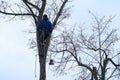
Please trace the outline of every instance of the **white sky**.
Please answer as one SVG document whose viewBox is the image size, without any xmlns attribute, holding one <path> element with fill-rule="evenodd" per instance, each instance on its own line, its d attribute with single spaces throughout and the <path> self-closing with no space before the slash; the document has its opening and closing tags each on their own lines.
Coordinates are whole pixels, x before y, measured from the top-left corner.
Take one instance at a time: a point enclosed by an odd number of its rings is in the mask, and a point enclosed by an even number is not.
<svg viewBox="0 0 120 80">
<path fill-rule="evenodd" d="M 37 76 L 38 76 L 37 78 L 34 77 L 35 59 L 35 55 L 37 53 L 31 50 L 27 48 L 29 48 L 28 43 L 29 34 L 22 31 L 27 31 L 27 29 L 31 29 L 29 28 L 33 26 L 29 23 L 31 22 L 26 20 L 25 21 L 21 21 L 7 22 L 2 19 L 0 21 L 0 80 L 38 80 L 38 77 L 39 77 L 39 73 Z M 111 16 L 116 15 L 115 19 L 113 21 L 114 24 L 113 25 L 117 28 L 119 28 L 120 18 L 120 8 L 119 3 L 120 5 L 120 0 L 75 0 L 75 1 L 71 3 L 74 4 L 74 8 L 72 8 L 71 17 L 70 23 L 71 22 L 74 24 L 80 24 L 85 22 L 85 24 L 88 24 L 90 18 L 91 18 L 89 13 L 88 15 L 88 10 L 89 10 L 94 13 L 100 16 Z M 61 76 L 61 77 L 58 76 L 56 77 L 52 75 L 50 75 L 54 73 L 50 72 L 50 69 L 46 68 L 48 69 L 47 80 L 67 80 L 65 79 L 73 80 L 72 75 L 71 77 L 65 76 L 66 77 Z"/>
</svg>

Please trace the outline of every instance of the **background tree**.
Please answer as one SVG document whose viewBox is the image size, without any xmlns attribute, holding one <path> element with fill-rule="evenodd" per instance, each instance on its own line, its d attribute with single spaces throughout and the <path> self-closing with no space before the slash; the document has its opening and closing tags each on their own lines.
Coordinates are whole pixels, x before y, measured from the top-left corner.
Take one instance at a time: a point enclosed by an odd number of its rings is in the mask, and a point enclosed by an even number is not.
<svg viewBox="0 0 120 80">
<path fill-rule="evenodd" d="M 68 1 L 69 0 L 51 0 L 53 1 L 45 0 L 23 0 L 17 1 L 19 0 L 14 1 L 8 0 L 0 0 L 0 12 L 2 16 L 9 18 L 13 20 L 14 19 L 16 19 L 16 17 L 20 17 L 21 19 L 25 19 L 27 18 L 32 19 L 33 22 L 35 26 L 36 34 L 36 40 L 37 44 L 34 46 L 37 46 L 38 50 L 38 56 L 39 56 L 40 50 L 39 40 L 40 38 L 38 35 L 37 29 L 37 25 L 38 21 L 40 21 L 42 19 L 42 15 L 45 13 L 47 13 L 49 17 L 52 22 L 53 26 L 53 29 L 59 24 L 66 18 L 70 15 L 68 11 L 69 11 L 69 8 L 65 6 Z M 46 80 L 46 65 L 45 67 L 46 63 L 46 58 L 48 49 L 50 42 L 50 37 L 52 36 L 50 36 L 47 41 L 46 45 L 48 45 L 45 48 L 45 60 L 44 62 L 44 58 L 41 58 L 39 57 L 40 65 L 40 80 Z"/>
<path fill-rule="evenodd" d="M 75 26 L 71 29 L 64 30 L 58 37 L 53 38 L 53 39 L 50 51 L 51 51 L 50 57 L 52 56 L 55 60 L 56 63 L 54 67 L 55 67 L 55 71 L 60 74 L 67 72 L 65 71 L 70 72 L 67 70 L 74 70 L 74 74 L 79 77 L 76 79 L 81 80 L 115 80 L 120 79 L 120 62 L 119 57 L 120 59 L 120 53 L 119 46 L 115 46 L 119 44 L 119 39 L 116 33 L 117 29 L 112 29 L 110 28 L 110 24 L 112 20 L 112 17 L 109 17 L 107 20 L 105 16 L 104 16 L 100 18 L 91 13 L 94 19 L 92 25 L 92 31 L 90 30 L 84 31 L 86 30 L 82 27 L 75 27 Z M 88 26 L 89 28 L 87 29 L 90 29 L 90 26 Z"/>
</svg>

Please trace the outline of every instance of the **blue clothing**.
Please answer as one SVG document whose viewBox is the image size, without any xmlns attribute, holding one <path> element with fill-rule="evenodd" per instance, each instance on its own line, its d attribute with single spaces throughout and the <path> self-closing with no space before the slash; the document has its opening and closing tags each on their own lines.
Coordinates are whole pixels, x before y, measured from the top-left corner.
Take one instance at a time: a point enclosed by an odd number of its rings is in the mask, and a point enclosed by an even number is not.
<svg viewBox="0 0 120 80">
<path fill-rule="evenodd" d="M 49 31 L 50 34 L 52 31 L 52 25 L 50 21 L 46 20 L 41 20 L 38 24 L 38 29 L 45 29 Z"/>
</svg>

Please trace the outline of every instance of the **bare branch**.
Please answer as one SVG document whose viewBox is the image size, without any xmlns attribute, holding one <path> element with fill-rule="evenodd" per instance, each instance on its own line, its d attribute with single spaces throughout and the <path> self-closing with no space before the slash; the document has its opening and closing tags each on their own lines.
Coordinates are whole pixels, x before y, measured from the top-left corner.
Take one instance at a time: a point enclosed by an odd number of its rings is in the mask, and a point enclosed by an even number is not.
<svg viewBox="0 0 120 80">
<path fill-rule="evenodd" d="M 39 11 L 39 14 L 38 21 L 42 19 L 42 16 L 45 10 L 46 4 L 46 0 L 42 0 L 42 5 Z"/>
<path fill-rule="evenodd" d="M 116 68 L 112 71 L 111 75 L 106 79 L 108 80 L 112 77 L 113 77 L 114 72 L 115 74 Z"/>
<path fill-rule="evenodd" d="M 12 13 L 1 11 L 0 12 L 1 13 L 7 15 L 20 16 L 32 16 L 32 14 L 30 13 Z M 36 16 L 35 14 L 34 16 Z"/>
<path fill-rule="evenodd" d="M 55 24 L 56 25 L 59 18 L 60 17 L 64 7 L 65 7 L 66 4 L 68 0 L 64 0 L 64 1 L 61 6 L 58 13 L 57 14 L 55 19 L 53 23 L 53 28 L 55 28 Z"/>
<path fill-rule="evenodd" d="M 32 14 L 32 16 L 36 24 L 37 24 L 36 16 L 33 15 L 35 15 L 31 7 L 27 4 L 29 2 L 27 0 L 23 0 L 23 1 L 28 8 Z"/>
<path fill-rule="evenodd" d="M 40 8 L 29 1 L 27 0 L 22 0 L 26 3 L 27 3 L 38 10 L 39 12 Z"/>
<path fill-rule="evenodd" d="M 120 67 L 120 64 L 116 64 L 112 59 L 108 58 L 108 62 L 109 60 L 116 68 L 119 67 Z"/>
</svg>

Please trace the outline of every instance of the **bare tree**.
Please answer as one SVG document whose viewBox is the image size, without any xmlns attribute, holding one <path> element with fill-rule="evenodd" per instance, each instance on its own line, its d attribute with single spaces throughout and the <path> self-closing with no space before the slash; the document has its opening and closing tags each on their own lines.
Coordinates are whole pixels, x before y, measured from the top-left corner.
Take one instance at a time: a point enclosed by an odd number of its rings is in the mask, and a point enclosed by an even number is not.
<svg viewBox="0 0 120 80">
<path fill-rule="evenodd" d="M 51 53 L 50 56 L 52 56 L 55 60 L 56 63 L 54 67 L 55 67 L 55 71 L 60 74 L 65 72 L 66 71 L 71 70 L 73 69 L 75 74 L 78 75 L 78 80 L 111 80 L 115 79 L 114 80 L 120 79 L 120 61 L 119 59 L 120 55 L 120 51 L 116 49 L 115 45 L 118 45 L 119 41 L 119 39 L 116 33 L 117 30 L 115 29 L 110 29 L 110 24 L 112 20 L 112 17 L 108 18 L 107 20 L 105 16 L 104 16 L 100 18 L 97 17 L 92 14 L 94 18 L 94 20 L 92 26 L 92 31 L 90 30 L 84 31 L 86 30 L 81 27 L 75 27 L 69 30 L 65 30 L 57 37 L 53 39 L 53 46 L 52 44 L 50 48 Z"/>
<path fill-rule="evenodd" d="M 14 2 L 15 1 L 9 0 L 0 0 L 0 11 L 1 15 L 6 17 L 10 17 L 10 19 L 15 19 L 17 17 L 23 18 L 27 18 L 32 19 L 34 24 L 36 27 L 35 26 L 36 34 L 36 39 L 37 45 L 36 45 L 38 49 L 38 53 L 40 64 L 40 80 L 46 80 L 46 57 L 48 49 L 50 42 L 51 35 L 47 40 L 47 43 L 45 49 L 45 60 L 44 58 L 40 58 L 39 53 L 40 55 L 40 47 L 39 43 L 40 39 L 37 29 L 37 25 L 38 21 L 40 21 L 42 19 L 42 15 L 45 13 L 46 13 L 50 16 L 49 17 L 52 21 L 53 25 L 53 29 L 61 22 L 68 17 L 69 17 L 68 7 L 66 6 L 65 6 L 68 2 L 70 0 L 51 0 L 53 1 L 45 0 L 22 0 L 18 1 L 18 0 Z"/>
</svg>

